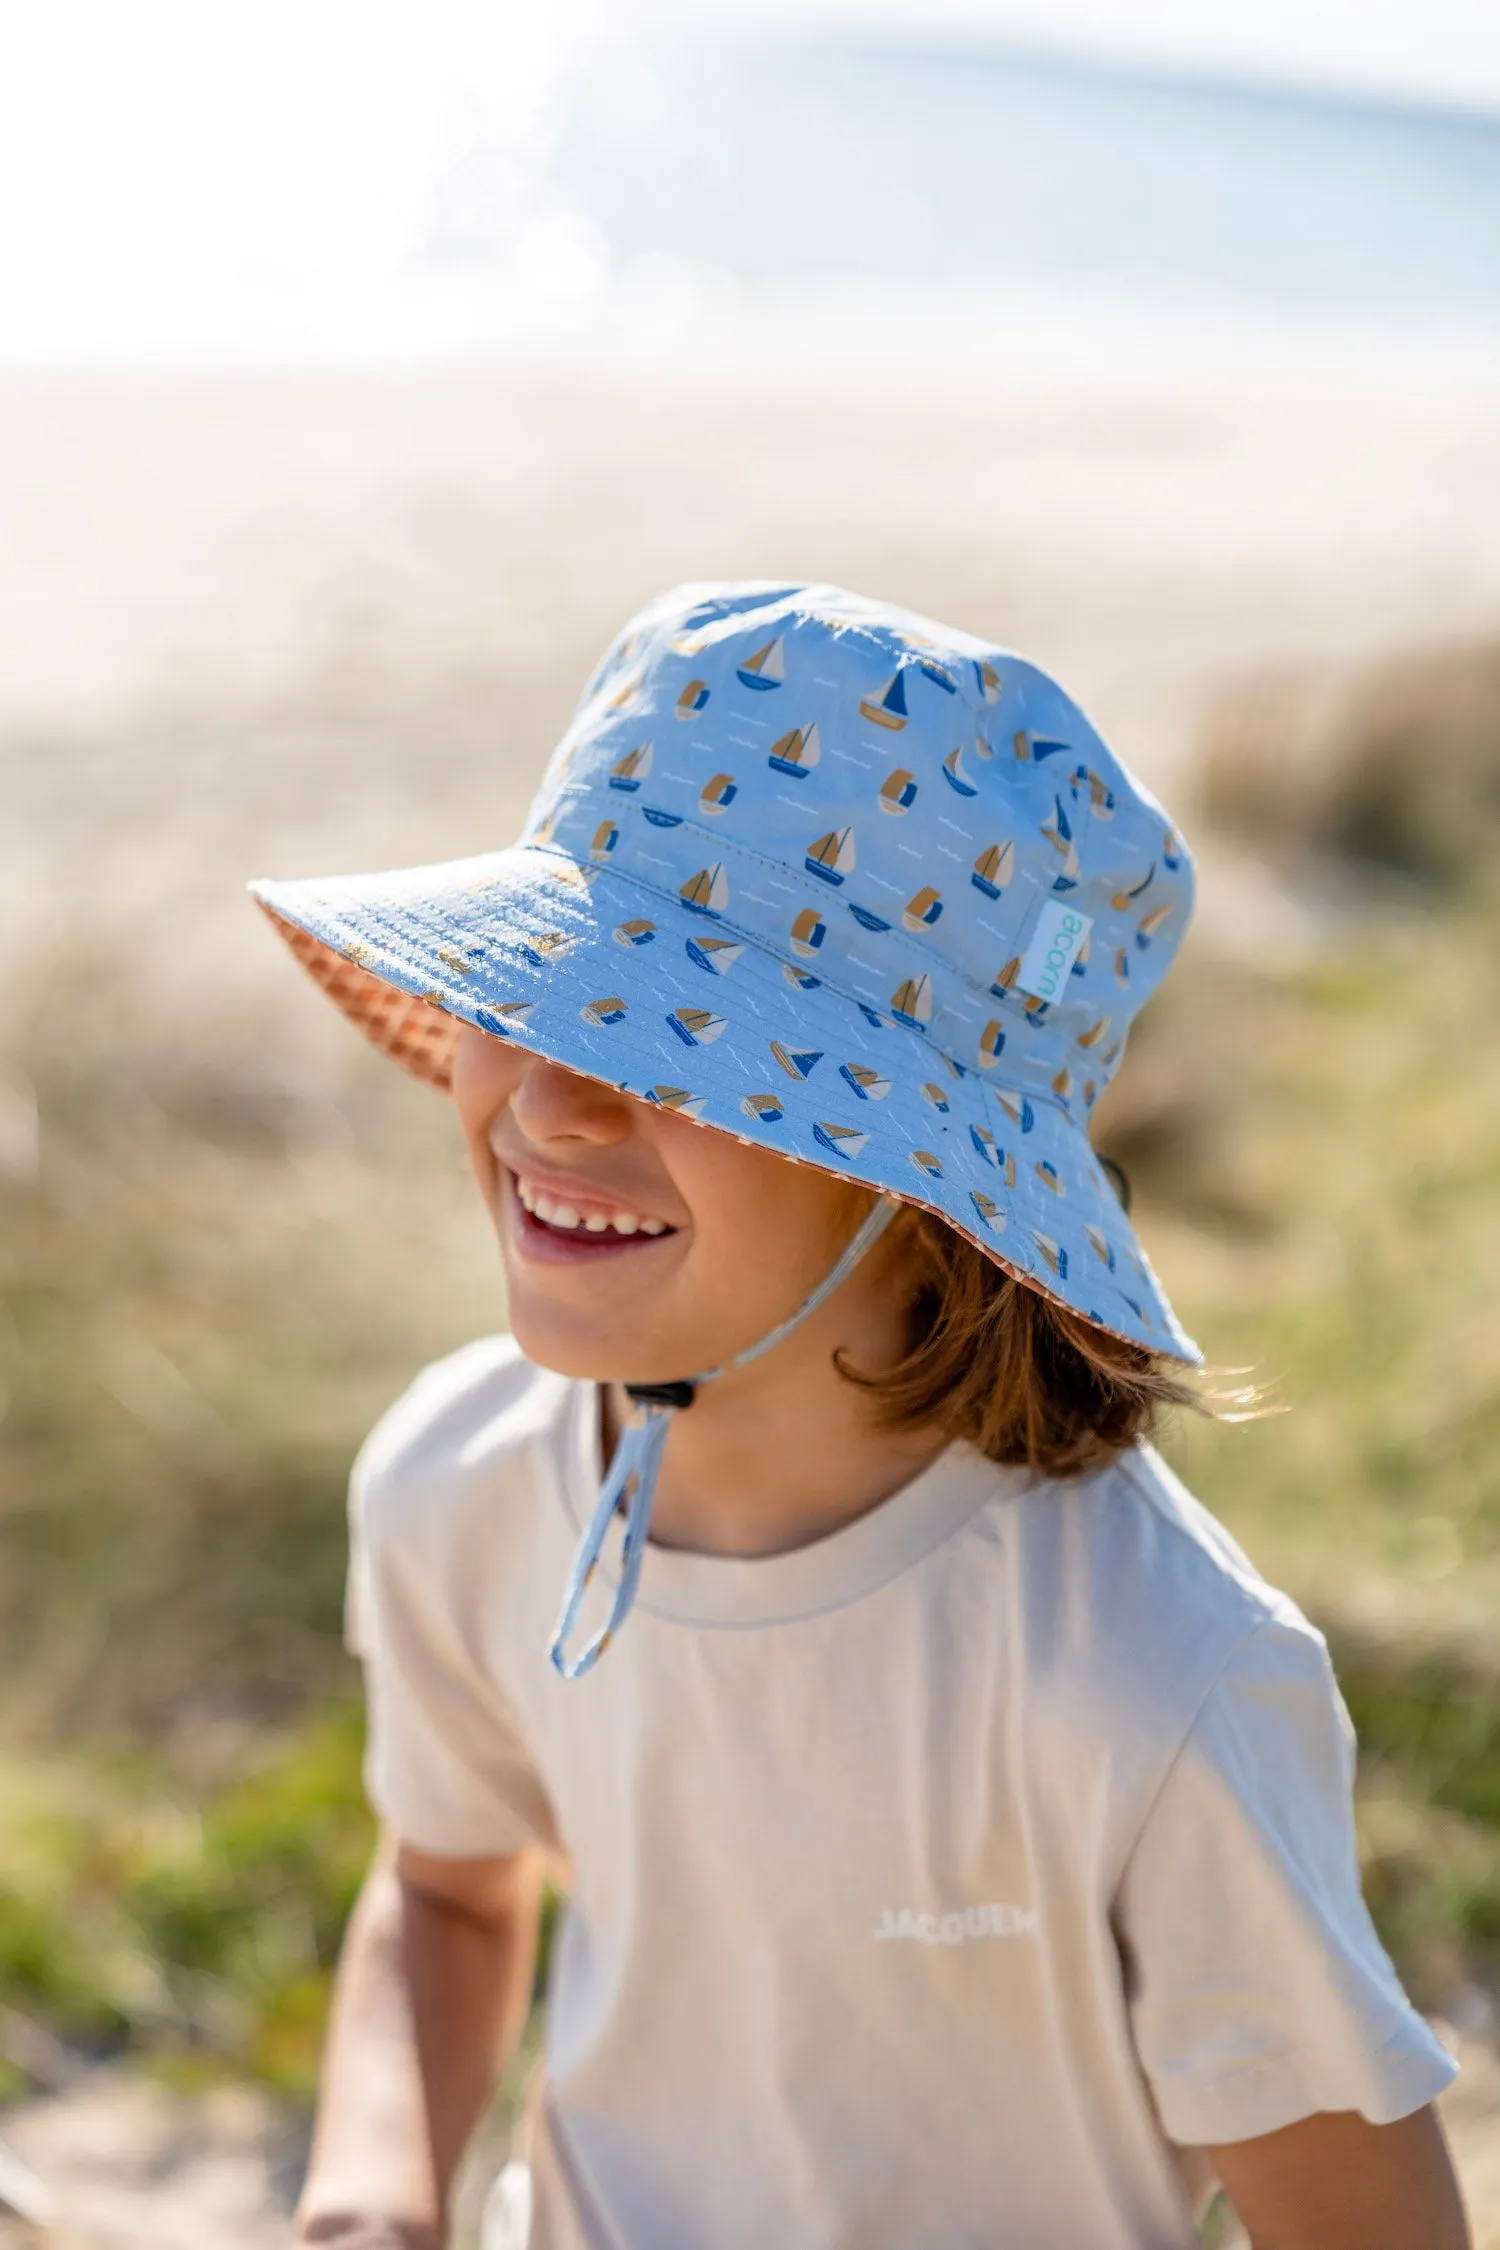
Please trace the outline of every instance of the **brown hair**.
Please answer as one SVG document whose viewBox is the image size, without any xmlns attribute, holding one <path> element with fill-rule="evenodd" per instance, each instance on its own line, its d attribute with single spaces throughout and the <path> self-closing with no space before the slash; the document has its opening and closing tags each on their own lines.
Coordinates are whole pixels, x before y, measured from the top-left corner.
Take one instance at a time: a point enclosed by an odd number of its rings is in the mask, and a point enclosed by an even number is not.
<svg viewBox="0 0 1500 2250">
<path fill-rule="evenodd" d="M 1176 1371 L 1182 1364 L 1108 1332 L 1005 1271 L 940 1218 L 908 1204 L 891 1229 L 891 1239 L 901 1241 L 915 1275 L 909 1350 L 893 1368 L 866 1374 L 837 1354 L 840 1373 L 876 1398 L 880 1420 L 889 1428 L 931 1427 L 968 1440 L 995 1462 L 1031 1466 L 1050 1476 L 1092 1470 L 1156 1428 L 1164 1410 L 1180 1406 L 1227 1420 L 1245 1418 L 1223 1410 L 1252 1402 L 1253 1392 L 1204 1393 Z"/>
</svg>

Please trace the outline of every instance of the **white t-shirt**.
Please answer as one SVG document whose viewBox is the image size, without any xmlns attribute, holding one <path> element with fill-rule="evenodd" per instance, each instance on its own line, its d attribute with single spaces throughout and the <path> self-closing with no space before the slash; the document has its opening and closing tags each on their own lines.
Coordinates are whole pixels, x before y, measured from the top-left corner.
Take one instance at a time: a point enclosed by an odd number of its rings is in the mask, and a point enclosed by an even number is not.
<svg viewBox="0 0 1500 2250">
<path fill-rule="evenodd" d="M 351 1475 L 350 1643 L 365 1660 L 370 1716 L 366 1785 L 378 1813 L 414 1847 L 456 1857 L 504 1853 L 534 1839 L 571 1856 L 574 1877 L 553 1966 L 532 2243 L 550 2250 L 1190 2250 L 1209 2144 L 1257 2135 L 1322 2109 L 1393 2120 L 1435 2096 L 1457 2067 L 1407 2000 L 1362 1903 L 1350 1806 L 1353 1733 L 1320 1635 L 1145 1445 L 1083 1479 L 1041 1482 L 957 1442 L 901 1491 L 844 1529 L 790 1553 L 740 1560 L 648 1546 L 633 1614 L 592 1673 L 564 1682 L 546 1657 L 571 1554 L 599 1484 L 598 1392 L 532 1366 L 499 1335 L 429 1365 L 369 1433 Z"/>
</svg>

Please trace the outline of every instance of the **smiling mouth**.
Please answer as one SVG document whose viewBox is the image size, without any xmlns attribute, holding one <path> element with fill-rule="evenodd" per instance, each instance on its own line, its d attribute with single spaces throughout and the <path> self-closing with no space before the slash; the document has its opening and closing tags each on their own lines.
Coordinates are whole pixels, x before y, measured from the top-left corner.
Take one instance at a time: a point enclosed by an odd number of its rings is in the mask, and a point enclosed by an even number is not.
<svg viewBox="0 0 1500 2250">
<path fill-rule="evenodd" d="M 524 1243 L 583 1251 L 644 1247 L 646 1242 L 675 1234 L 676 1229 L 657 1216 L 580 1196 L 577 1202 L 540 1188 L 512 1169 L 509 1175 L 517 1207 L 517 1226 Z"/>
</svg>

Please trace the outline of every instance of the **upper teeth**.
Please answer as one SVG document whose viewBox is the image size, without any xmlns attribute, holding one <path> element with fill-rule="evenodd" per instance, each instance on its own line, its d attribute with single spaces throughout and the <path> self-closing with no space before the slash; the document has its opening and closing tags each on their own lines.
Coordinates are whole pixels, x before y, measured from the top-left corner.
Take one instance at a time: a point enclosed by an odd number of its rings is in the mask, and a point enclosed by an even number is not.
<svg viewBox="0 0 1500 2250">
<path fill-rule="evenodd" d="M 517 1175 L 516 1186 L 519 1199 L 527 1210 L 547 1224 L 560 1229 L 581 1229 L 595 1233 L 611 1230 L 626 1236 L 639 1232 L 655 1236 L 668 1231 L 667 1223 L 658 1218 L 645 1216 L 626 1210 L 605 1211 L 597 1208 L 584 1215 L 572 1204 L 536 1189 Z"/>
</svg>

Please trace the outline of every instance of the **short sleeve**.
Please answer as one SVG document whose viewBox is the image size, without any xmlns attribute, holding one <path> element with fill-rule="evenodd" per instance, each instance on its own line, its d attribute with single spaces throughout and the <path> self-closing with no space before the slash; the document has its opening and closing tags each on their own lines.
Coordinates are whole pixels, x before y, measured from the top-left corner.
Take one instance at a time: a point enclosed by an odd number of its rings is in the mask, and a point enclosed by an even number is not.
<svg viewBox="0 0 1500 2250">
<path fill-rule="evenodd" d="M 461 1522 L 451 1523 L 437 1493 L 424 1494 L 408 1463 L 392 1465 L 368 1439 L 354 1461 L 349 1480 L 349 1562 L 344 1601 L 344 1641 L 364 1666 L 367 1725 L 364 1778 L 367 1797 L 379 1817 L 406 1843 L 439 1856 L 476 1857 L 505 1854 L 534 1843 L 557 1847 L 551 1806 L 514 1711 L 485 1664 L 473 1624 L 482 1599 L 481 1558 L 465 1553 Z"/>
<path fill-rule="evenodd" d="M 1214 1684 L 1151 1807 L 1117 1893 L 1116 1913 L 1134 2041 L 1167 2137 L 1185 2146 L 1209 2146 L 1257 2136 L 1321 2111 L 1358 2111 L 1375 2124 L 1393 2121 L 1428 2102 L 1455 2076 L 1457 2066 L 1409 2001 L 1373 1927 L 1362 1895 L 1353 1815 L 1354 1733 L 1320 1633 L 1299 1617 L 1264 1621 L 1239 1641 Z"/>
</svg>

